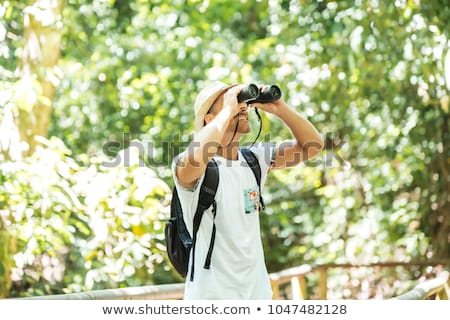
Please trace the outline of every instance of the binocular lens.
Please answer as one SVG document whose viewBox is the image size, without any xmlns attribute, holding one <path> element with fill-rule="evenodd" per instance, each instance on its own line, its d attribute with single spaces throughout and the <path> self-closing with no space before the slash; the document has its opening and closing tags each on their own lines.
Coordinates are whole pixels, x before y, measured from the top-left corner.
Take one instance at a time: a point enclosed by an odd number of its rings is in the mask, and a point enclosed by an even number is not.
<svg viewBox="0 0 450 320">
<path fill-rule="evenodd" d="M 253 97 L 255 98 L 259 96 L 259 90 L 257 86 L 253 84 L 250 84 L 248 87 L 249 94 Z"/>
<path fill-rule="evenodd" d="M 254 103 L 264 103 L 271 102 L 280 98 L 281 96 L 281 92 L 280 88 L 276 85 L 272 85 L 269 87 L 261 90 L 254 84 L 250 84 L 240 92 L 237 97 L 239 103 L 243 102 Z"/>
<path fill-rule="evenodd" d="M 237 96 L 238 100 L 239 103 L 257 98 L 259 95 L 260 94 L 259 89 L 255 84 L 250 84 L 242 90 Z"/>
<path fill-rule="evenodd" d="M 270 94 L 276 99 L 279 99 L 277 98 L 281 97 L 281 91 L 279 87 L 275 85 L 272 85 L 269 90 L 270 90 Z"/>
<path fill-rule="evenodd" d="M 275 85 L 272 85 L 268 88 L 266 88 L 261 91 L 260 95 L 256 98 L 254 102 L 265 103 L 271 102 L 276 100 L 280 98 L 281 96 L 281 91 L 279 87 Z"/>
</svg>

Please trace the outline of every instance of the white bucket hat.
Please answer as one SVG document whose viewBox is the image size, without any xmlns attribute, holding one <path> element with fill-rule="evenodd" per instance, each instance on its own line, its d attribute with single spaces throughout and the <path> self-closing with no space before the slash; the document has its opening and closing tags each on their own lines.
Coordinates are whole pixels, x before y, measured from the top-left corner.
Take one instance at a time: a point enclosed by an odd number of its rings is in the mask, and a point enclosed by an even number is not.
<svg viewBox="0 0 450 320">
<path fill-rule="evenodd" d="M 204 125 L 204 118 L 207 113 L 217 98 L 223 93 L 230 88 L 235 86 L 238 84 L 228 85 L 220 81 L 215 81 L 210 84 L 201 90 L 197 96 L 194 106 L 195 118 L 194 123 L 194 127 L 196 132 L 200 131 Z"/>
</svg>

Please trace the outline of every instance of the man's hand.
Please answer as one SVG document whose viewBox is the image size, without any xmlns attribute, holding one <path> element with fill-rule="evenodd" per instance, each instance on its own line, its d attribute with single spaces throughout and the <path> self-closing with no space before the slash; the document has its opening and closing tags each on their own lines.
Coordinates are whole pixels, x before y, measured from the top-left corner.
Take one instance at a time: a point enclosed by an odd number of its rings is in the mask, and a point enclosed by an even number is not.
<svg viewBox="0 0 450 320">
<path fill-rule="evenodd" d="M 314 157 L 323 149 L 324 142 L 317 130 L 312 124 L 293 109 L 288 106 L 282 98 L 269 103 L 256 103 L 251 105 L 255 107 L 277 116 L 288 126 L 292 133 L 294 140 L 282 143 L 276 151 L 273 168 L 281 168 L 290 167 Z"/>
<path fill-rule="evenodd" d="M 282 98 L 279 99 L 268 103 L 252 103 L 251 106 L 258 108 L 265 111 L 266 112 L 273 114 L 277 116 L 280 116 L 284 109 L 289 108 Z"/>
<path fill-rule="evenodd" d="M 239 85 L 234 87 L 233 87 L 228 90 L 224 93 L 223 108 L 222 110 L 230 110 L 230 117 L 232 118 L 238 114 L 242 108 L 246 106 L 246 104 L 244 103 L 238 103 L 237 95 L 245 88 L 245 85 Z"/>
<path fill-rule="evenodd" d="M 251 103 L 252 106 L 258 108 L 267 112 L 275 115 L 280 116 L 281 114 L 284 110 L 283 109 L 289 108 L 288 106 L 282 98 L 281 98 L 274 101 L 266 103 Z M 267 86 L 260 86 L 260 90 L 264 90 L 262 89 L 269 87 Z"/>
</svg>

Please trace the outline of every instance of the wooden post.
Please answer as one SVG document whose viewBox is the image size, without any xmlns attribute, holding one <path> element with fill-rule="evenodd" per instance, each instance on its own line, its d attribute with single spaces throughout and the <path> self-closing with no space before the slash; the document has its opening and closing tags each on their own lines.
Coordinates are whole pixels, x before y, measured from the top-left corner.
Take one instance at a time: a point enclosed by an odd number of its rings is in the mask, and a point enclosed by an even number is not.
<svg viewBox="0 0 450 320">
<path fill-rule="evenodd" d="M 304 276 L 299 276 L 295 277 L 291 277 L 291 289 L 292 299 L 295 300 L 306 300 L 307 298 L 306 281 Z"/>
<path fill-rule="evenodd" d="M 304 276 L 299 276 L 300 288 L 300 299 L 305 300 L 307 299 L 307 287 L 306 280 Z"/>
<path fill-rule="evenodd" d="M 319 299 L 324 300 L 328 299 L 327 298 L 327 268 L 323 267 L 320 267 L 319 270 Z"/>
<path fill-rule="evenodd" d="M 280 296 L 279 295 L 279 284 L 277 282 L 273 282 L 272 287 L 273 295 L 273 299 L 275 300 L 279 300 Z"/>
<path fill-rule="evenodd" d="M 300 300 L 301 298 L 301 291 L 300 287 L 299 278 L 297 277 L 292 277 L 290 283 L 291 281 L 291 290 L 292 300 Z"/>
<path fill-rule="evenodd" d="M 447 282 L 439 292 L 437 295 L 437 298 L 440 300 L 450 300 L 450 292 L 449 285 Z"/>
</svg>

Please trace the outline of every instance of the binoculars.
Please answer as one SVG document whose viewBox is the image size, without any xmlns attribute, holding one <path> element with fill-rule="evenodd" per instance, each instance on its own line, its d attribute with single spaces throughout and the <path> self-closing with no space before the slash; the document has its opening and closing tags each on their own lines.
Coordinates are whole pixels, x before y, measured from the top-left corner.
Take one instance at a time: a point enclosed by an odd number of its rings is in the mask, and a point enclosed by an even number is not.
<svg viewBox="0 0 450 320">
<path fill-rule="evenodd" d="M 250 84 L 240 92 L 237 97 L 239 103 L 243 102 L 252 103 L 266 103 L 274 101 L 281 97 L 281 92 L 280 88 L 276 85 L 271 85 L 260 90 L 260 88 L 254 84 Z"/>
</svg>

